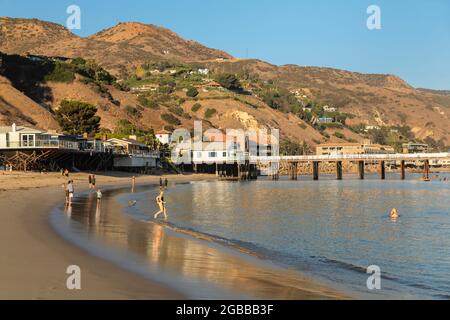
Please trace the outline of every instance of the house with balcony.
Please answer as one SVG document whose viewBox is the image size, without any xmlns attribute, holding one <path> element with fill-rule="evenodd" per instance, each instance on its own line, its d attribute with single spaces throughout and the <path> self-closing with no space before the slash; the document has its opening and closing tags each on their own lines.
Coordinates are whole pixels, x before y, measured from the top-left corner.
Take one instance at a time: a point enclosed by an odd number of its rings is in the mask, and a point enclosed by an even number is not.
<svg viewBox="0 0 450 320">
<path fill-rule="evenodd" d="M 131 138 L 112 138 L 107 140 L 105 144 L 107 148 L 111 149 L 114 155 L 114 168 L 127 171 L 134 171 L 142 169 L 154 168 L 158 166 L 160 158 L 158 151 L 150 150 L 149 146 L 138 141 Z"/>
<path fill-rule="evenodd" d="M 10 126 L 0 126 L 0 149 L 38 149 L 57 148 L 79 150 L 79 142 L 75 139 L 71 139 L 71 138 L 55 132 L 51 132 L 33 128 L 23 126 L 19 126 L 14 123 Z"/>
</svg>

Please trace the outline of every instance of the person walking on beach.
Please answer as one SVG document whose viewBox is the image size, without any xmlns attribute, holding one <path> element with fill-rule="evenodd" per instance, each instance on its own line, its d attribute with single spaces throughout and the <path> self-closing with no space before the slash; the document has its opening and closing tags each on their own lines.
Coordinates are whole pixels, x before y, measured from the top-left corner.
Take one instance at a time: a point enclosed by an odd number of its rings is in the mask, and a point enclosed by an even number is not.
<svg viewBox="0 0 450 320">
<path fill-rule="evenodd" d="M 71 179 L 68 183 L 67 187 L 69 195 L 68 193 L 69 202 L 68 200 L 69 206 L 72 202 L 72 199 L 74 195 L 74 189 L 73 182 Z"/>
<path fill-rule="evenodd" d="M 156 197 L 156 201 L 158 205 L 160 210 L 154 215 L 154 217 L 156 220 L 161 213 L 165 214 L 164 215 L 164 218 L 167 219 L 166 202 L 165 204 L 164 193 L 164 189 L 162 188 L 161 187 L 159 195 Z"/>
<path fill-rule="evenodd" d="M 92 188 L 92 176 L 90 175 L 88 177 L 89 187 L 90 191 Z"/>
</svg>

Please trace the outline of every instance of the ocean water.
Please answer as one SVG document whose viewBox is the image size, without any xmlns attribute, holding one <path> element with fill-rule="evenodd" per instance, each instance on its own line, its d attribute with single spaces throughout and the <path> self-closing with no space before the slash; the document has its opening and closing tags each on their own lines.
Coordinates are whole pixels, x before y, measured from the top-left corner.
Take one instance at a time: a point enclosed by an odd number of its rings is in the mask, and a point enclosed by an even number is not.
<svg viewBox="0 0 450 320">
<path fill-rule="evenodd" d="M 348 179 L 339 182 L 331 178 L 318 181 L 261 180 L 245 183 L 213 182 L 197 182 L 190 184 L 179 185 L 169 191 L 167 195 L 170 222 L 177 226 L 223 239 L 256 252 L 264 258 L 286 268 L 300 270 L 308 275 L 319 278 L 334 287 L 344 289 L 361 298 L 415 298 L 448 299 L 450 295 L 450 182 L 435 181 L 422 183 L 415 174 L 406 181 L 398 180 L 398 176 L 389 176 L 387 181 L 378 180 L 375 175 L 366 180 Z M 381 290 L 368 290 L 366 283 L 368 277 L 367 266 L 378 265 L 381 271 Z M 396 207 L 401 216 L 396 222 L 389 219 L 389 211 Z"/>
<path fill-rule="evenodd" d="M 241 291 L 251 297 L 278 298 L 295 298 L 303 296 L 301 289 L 303 276 L 356 298 L 367 299 L 449 299 L 450 292 L 450 181 L 421 182 L 418 175 L 409 175 L 406 181 L 399 180 L 399 176 L 389 174 L 384 182 L 375 175 L 370 175 L 362 182 L 351 175 L 338 182 L 333 177 L 322 176 L 319 182 L 302 177 L 300 181 L 259 179 L 251 182 L 231 182 L 211 181 L 187 183 L 170 186 L 165 196 L 167 203 L 169 219 L 154 225 L 153 215 L 157 210 L 154 199 L 159 191 L 154 187 L 139 187 L 133 194 L 127 189 L 106 191 L 100 204 L 92 193 L 78 197 L 70 210 L 60 207 L 51 215 L 52 224 L 63 236 L 94 253 L 152 278 L 157 277 L 179 285 L 194 298 L 215 297 L 235 297 Z M 367 290 L 367 266 L 377 265 L 381 271 L 381 290 Z M 249 264 L 234 260 L 227 252 L 250 257 Z M 389 217 L 389 211 L 396 207 L 401 217 L 393 222 Z M 267 263 L 271 268 L 258 267 L 258 260 Z M 93 242 L 101 243 L 103 247 L 92 250 Z M 128 201 L 136 201 L 135 205 L 129 206 Z M 190 241 L 178 241 L 179 236 Z M 227 288 L 227 293 L 216 291 Z"/>
</svg>

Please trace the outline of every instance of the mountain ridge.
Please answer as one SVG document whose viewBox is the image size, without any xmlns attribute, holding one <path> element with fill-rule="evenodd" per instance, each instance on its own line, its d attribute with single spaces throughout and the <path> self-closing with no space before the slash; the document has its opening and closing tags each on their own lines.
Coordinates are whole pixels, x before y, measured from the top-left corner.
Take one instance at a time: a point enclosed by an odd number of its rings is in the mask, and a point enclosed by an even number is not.
<svg viewBox="0 0 450 320">
<path fill-rule="evenodd" d="M 326 67 L 302 66 L 287 64 L 278 66 L 258 59 L 236 59 L 224 51 L 208 48 L 194 41 L 184 39 L 172 31 L 163 27 L 136 22 L 122 22 L 86 37 L 79 37 L 60 25 L 35 19 L 9 18 L 1 17 L 0 22 L 0 51 L 10 54 L 33 54 L 46 56 L 81 57 L 94 60 L 101 66 L 119 78 L 126 78 L 136 75 L 136 70 L 146 63 L 158 61 L 177 61 L 183 63 L 198 63 L 208 68 L 215 73 L 248 73 L 266 83 L 272 82 L 294 93 L 302 104 L 312 100 L 338 108 L 342 112 L 352 115 L 348 120 L 349 126 L 367 125 L 374 126 L 408 126 L 418 139 L 432 138 L 437 141 L 442 140 L 450 146 L 450 97 L 446 92 L 427 89 L 415 89 L 404 80 L 393 74 L 367 74 Z M 72 92 L 71 85 L 61 85 L 49 84 L 50 89 L 57 91 L 60 100 L 64 95 L 65 91 Z M 309 138 L 296 133 L 293 126 L 289 135 L 295 139 L 306 139 L 319 141 L 318 136 L 308 131 Z M 242 112 L 246 112 L 238 103 L 223 99 L 221 103 Z M 208 102 L 226 115 L 229 110 L 223 109 L 217 102 Z M 77 84 L 79 90 L 84 90 L 87 96 L 91 96 L 90 90 Z M 124 100 L 137 104 L 136 99 L 131 96 Z M 93 102 L 104 100 L 90 97 Z M 357 137 L 347 130 L 347 136 Z M 270 118 L 262 120 L 270 124 Z M 111 118 L 107 126 L 112 127 Z M 156 126 L 162 126 L 162 122 L 157 122 Z M 84 95 L 75 95 L 81 99 Z M 55 107 L 55 103 L 50 103 L 51 107 Z M 301 121 L 295 126 L 302 125 Z M 278 119 L 278 115 L 271 115 Z"/>
</svg>

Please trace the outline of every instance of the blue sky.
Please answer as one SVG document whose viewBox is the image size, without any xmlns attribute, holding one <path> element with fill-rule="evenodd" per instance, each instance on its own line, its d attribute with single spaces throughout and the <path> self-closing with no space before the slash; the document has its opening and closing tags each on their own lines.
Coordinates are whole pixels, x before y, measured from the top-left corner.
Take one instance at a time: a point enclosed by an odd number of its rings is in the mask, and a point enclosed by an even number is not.
<svg viewBox="0 0 450 320">
<path fill-rule="evenodd" d="M 450 89 L 450 0 L 347 0 L 343 1 L 329 0 L 232 0 L 225 1 L 211 0 L 129 0 L 123 1 L 89 0 L 42 0 L 38 1 L 0 0 L 0 16 L 35 18 L 64 24 L 67 18 L 66 9 L 71 3 L 81 7 L 81 30 L 76 30 L 77 35 L 86 36 L 124 21 L 136 21 L 164 26 L 176 32 L 185 38 L 195 40 L 208 46 L 224 50 L 239 58 L 257 58 L 276 64 L 291 64 L 332 67 L 366 73 L 388 73 L 398 75 L 414 86 L 438 89 Z M 381 30 L 367 30 L 367 7 L 374 4 L 381 8 Z"/>
</svg>

